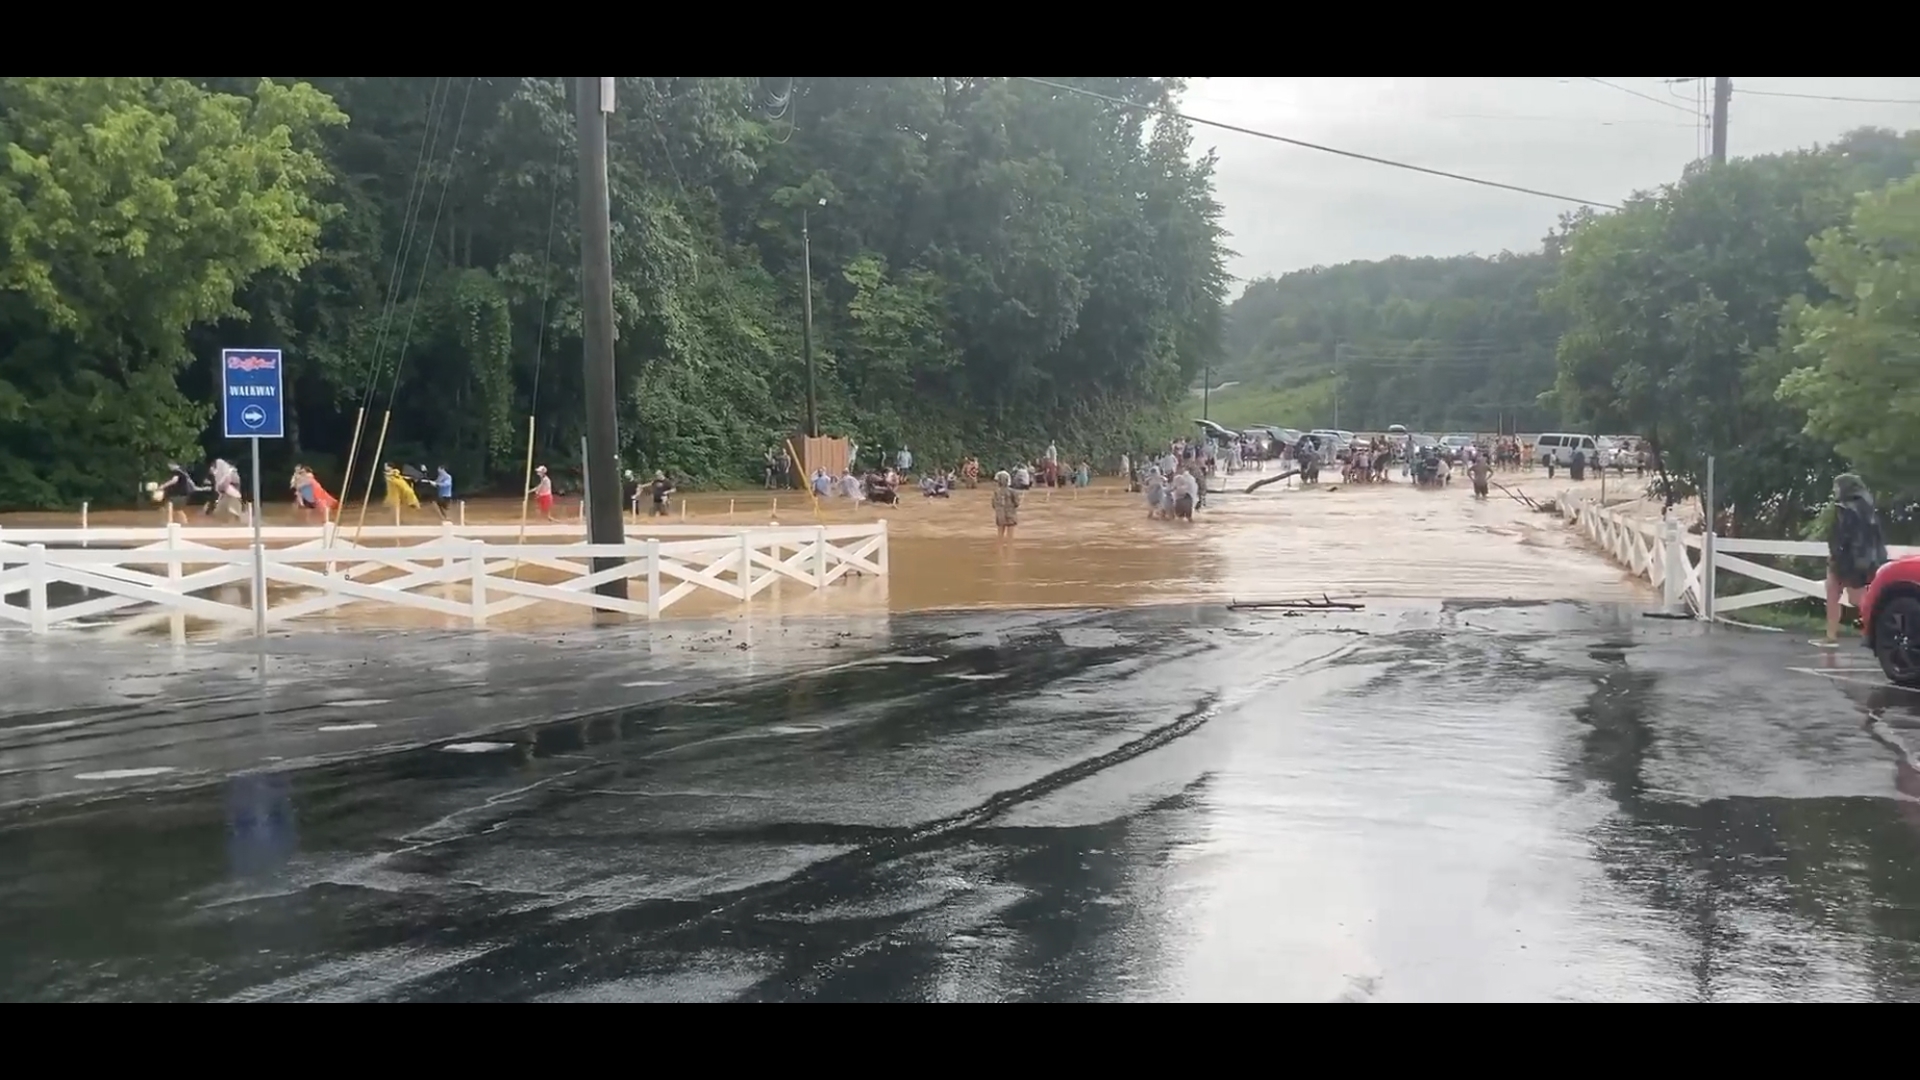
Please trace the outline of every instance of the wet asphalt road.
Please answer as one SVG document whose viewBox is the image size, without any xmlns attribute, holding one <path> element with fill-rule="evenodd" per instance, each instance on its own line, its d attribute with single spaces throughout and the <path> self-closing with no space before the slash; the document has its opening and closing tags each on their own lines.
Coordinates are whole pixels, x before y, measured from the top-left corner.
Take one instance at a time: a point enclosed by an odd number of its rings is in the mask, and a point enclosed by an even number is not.
<svg viewBox="0 0 1920 1080">
<path fill-rule="evenodd" d="M 195 672 L 170 672 L 171 650 L 87 654 L 0 642 L 11 679 L 0 728 L 0 999 L 387 1000 L 1799 1000 L 1920 998 L 1920 784 L 1907 744 L 1920 747 L 1920 702 L 1884 687 L 1862 649 L 1822 654 L 1796 639 L 1646 620 L 1627 607 L 1452 605 L 1296 617 L 1199 607 L 904 619 L 760 636 L 745 650 L 712 628 L 669 642 L 620 634 L 552 642 L 495 635 L 276 642 L 265 703 L 248 706 L 249 654 L 188 649 Z M 525 727 L 517 716 L 576 716 Z"/>
</svg>

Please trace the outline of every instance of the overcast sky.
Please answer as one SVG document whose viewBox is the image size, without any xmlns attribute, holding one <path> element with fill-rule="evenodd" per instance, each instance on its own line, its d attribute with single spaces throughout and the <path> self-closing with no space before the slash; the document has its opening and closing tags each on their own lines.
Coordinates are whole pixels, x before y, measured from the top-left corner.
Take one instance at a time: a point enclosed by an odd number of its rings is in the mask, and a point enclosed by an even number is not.
<svg viewBox="0 0 1920 1080">
<path fill-rule="evenodd" d="M 1190 115 L 1408 162 L 1607 203 L 1675 179 L 1690 160 L 1705 153 L 1705 134 L 1695 120 L 1695 86 L 1652 77 L 1607 77 L 1606 81 L 1656 99 L 1651 101 L 1582 77 L 1352 78 L 1195 78 L 1181 108 Z M 1219 151 L 1218 189 L 1235 252 L 1229 268 L 1243 278 L 1359 259 L 1533 250 L 1569 204 L 1371 164 L 1197 125 L 1196 144 Z M 1920 128 L 1920 106 L 1768 97 L 1758 91 L 1920 100 L 1920 77 L 1834 77 L 1826 78 L 1734 78 L 1728 150 L 1735 157 L 1822 143 L 1858 126 Z"/>
</svg>

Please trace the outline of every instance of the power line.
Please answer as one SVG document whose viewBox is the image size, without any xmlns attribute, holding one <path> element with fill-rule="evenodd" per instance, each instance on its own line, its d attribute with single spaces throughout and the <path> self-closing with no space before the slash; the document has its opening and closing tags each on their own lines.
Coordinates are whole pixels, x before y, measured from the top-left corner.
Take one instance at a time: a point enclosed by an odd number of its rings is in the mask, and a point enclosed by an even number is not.
<svg viewBox="0 0 1920 1080">
<path fill-rule="evenodd" d="M 1750 95 L 1782 98 L 1852 103 L 1885 104 L 1920 106 L 1920 99 L 1865 97 L 1813 94 L 1779 91 L 1755 90 L 1737 86 L 1733 92 Z"/>
<path fill-rule="evenodd" d="M 1172 117 L 1191 123 L 1362 161 L 1487 187 L 1565 202 L 1618 210 L 1618 205 L 1515 185 L 1427 167 L 1319 144 L 1191 115 L 1169 108 L 1142 104 L 1078 87 L 1033 77 L 1014 77 L 1033 84 L 1083 96 L 1144 113 Z"/>
<path fill-rule="evenodd" d="M 1612 119 L 1563 115 L 1483 114 L 1469 113 L 1452 113 L 1448 114 L 1437 114 L 1432 118 L 1442 120 L 1536 121 L 1563 124 L 1592 124 L 1600 126 L 1639 125 L 1681 128 L 1695 128 L 1696 124 L 1640 119 Z"/>
<path fill-rule="evenodd" d="M 437 201 L 435 215 L 431 222 L 413 300 L 401 339 L 386 410 L 391 413 L 401 380 L 403 369 L 415 322 L 421 306 L 420 302 L 437 234 L 437 228 L 457 163 L 458 146 L 473 91 L 477 78 L 470 77 L 450 144 L 447 169 Z M 423 187 L 422 206 L 426 193 Z M 449 101 L 451 84 L 449 81 Z"/>
<path fill-rule="evenodd" d="M 1605 79 L 1594 77 L 1582 77 L 1589 81 L 1655 104 L 1685 112 L 1697 119 L 1700 114 L 1698 110 L 1675 102 L 1667 100 L 1611 82 Z"/>
</svg>

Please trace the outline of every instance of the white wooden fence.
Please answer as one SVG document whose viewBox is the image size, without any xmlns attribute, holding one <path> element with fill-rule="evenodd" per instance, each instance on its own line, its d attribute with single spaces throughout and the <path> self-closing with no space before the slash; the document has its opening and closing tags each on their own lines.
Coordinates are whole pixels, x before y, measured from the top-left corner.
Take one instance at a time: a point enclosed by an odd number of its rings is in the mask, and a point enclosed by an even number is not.
<svg viewBox="0 0 1920 1080">
<path fill-rule="evenodd" d="M 1825 578 L 1805 578 L 1742 556 L 1788 556 L 1827 559 L 1827 548 L 1824 542 L 1747 539 L 1683 532 L 1675 521 L 1637 518 L 1589 499 L 1565 494 L 1557 501 L 1563 516 L 1614 561 L 1661 590 L 1670 609 L 1677 610 L 1681 604 L 1701 619 L 1718 619 L 1737 611 L 1806 597 L 1825 602 Z M 1770 587 L 1748 592 L 1718 594 L 1714 581 L 1719 572 L 1747 577 Z M 1892 558 L 1919 553 L 1920 548 L 1900 546 L 1889 549 Z"/>
<path fill-rule="evenodd" d="M 784 578 L 819 590 L 852 573 L 884 576 L 888 569 L 886 522 L 870 523 L 800 526 L 629 526 L 623 544 L 587 544 L 577 526 L 486 526 L 270 527 L 263 530 L 268 623 L 279 624 L 358 603 L 390 605 L 457 618 L 482 627 L 489 619 L 546 601 L 654 619 L 700 589 L 744 603 Z M 0 529 L 0 624 L 24 624 L 33 634 L 113 616 L 119 626 L 128 613 L 171 621 L 178 636 L 187 617 L 247 626 L 254 620 L 250 596 L 244 605 L 207 597 L 209 590 L 250 584 L 255 557 L 250 528 L 185 528 L 176 524 L 162 528 Z M 598 595 L 594 587 L 617 578 L 631 579 L 628 599 Z M 595 571 L 593 560 L 609 560 L 611 565 Z"/>
</svg>

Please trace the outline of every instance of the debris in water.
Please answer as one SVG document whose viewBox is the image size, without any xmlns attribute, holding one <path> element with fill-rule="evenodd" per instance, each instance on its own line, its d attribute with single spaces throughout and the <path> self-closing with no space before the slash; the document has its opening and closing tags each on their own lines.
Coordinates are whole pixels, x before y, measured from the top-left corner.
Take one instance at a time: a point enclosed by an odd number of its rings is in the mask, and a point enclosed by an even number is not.
<svg viewBox="0 0 1920 1080">
<path fill-rule="evenodd" d="M 496 742 L 469 742 L 449 744 L 442 747 L 443 751 L 458 753 L 484 753 L 504 751 L 512 749 L 515 744 Z"/>
<path fill-rule="evenodd" d="M 1243 601 L 1231 600 L 1227 606 L 1228 610 L 1292 609 L 1297 610 L 1364 610 L 1364 604 L 1356 602 L 1334 600 L 1323 593 L 1319 599 L 1310 598 L 1273 600 L 1263 601 Z"/>
<path fill-rule="evenodd" d="M 1299 469 L 1293 469 L 1281 473 L 1275 476 L 1262 479 L 1254 482 L 1245 489 L 1244 493 L 1249 494 L 1253 493 L 1261 487 L 1287 479 L 1298 474 Z"/>
</svg>

